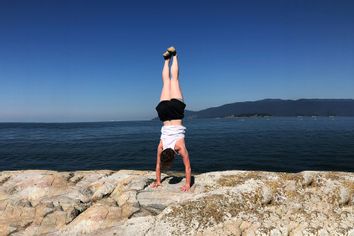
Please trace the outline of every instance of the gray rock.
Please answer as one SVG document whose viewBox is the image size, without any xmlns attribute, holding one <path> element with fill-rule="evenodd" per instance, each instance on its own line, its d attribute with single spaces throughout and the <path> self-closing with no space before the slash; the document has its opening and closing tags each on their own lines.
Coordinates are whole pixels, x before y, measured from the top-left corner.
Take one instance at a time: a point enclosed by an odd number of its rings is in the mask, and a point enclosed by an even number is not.
<svg viewBox="0 0 354 236">
<path fill-rule="evenodd" d="M 354 173 L 341 172 L 309 171 L 293 173 L 251 171 L 230 171 L 206 173 L 194 176 L 195 183 L 189 192 L 179 191 L 185 182 L 184 175 L 169 176 L 162 174 L 162 186 L 156 189 L 149 188 L 149 184 L 154 180 L 155 172 L 126 170 L 114 171 L 109 170 L 91 171 L 61 172 L 41 170 L 29 170 L 27 171 L 8 171 L 0 172 L 0 235 L 155 235 L 307 235 L 354 235 L 354 196 Z"/>
</svg>

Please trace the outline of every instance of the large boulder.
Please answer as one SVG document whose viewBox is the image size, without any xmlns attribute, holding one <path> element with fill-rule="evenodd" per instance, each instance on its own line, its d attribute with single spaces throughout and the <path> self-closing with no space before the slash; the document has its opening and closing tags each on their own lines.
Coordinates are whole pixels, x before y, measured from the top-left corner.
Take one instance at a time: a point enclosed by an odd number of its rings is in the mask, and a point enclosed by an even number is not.
<svg viewBox="0 0 354 236">
<path fill-rule="evenodd" d="M 181 192 L 180 187 L 185 184 L 184 176 L 176 173 L 162 174 L 162 186 L 155 189 L 148 187 L 155 180 L 155 172 L 126 170 L 114 171 L 109 170 L 64 172 L 40 170 L 29 170 L 25 171 L 8 171 L 0 172 L 0 235 L 163 235 L 293 235 L 345 235 L 354 236 L 354 173 L 322 171 L 305 171 L 298 173 L 251 171 L 233 171 L 211 172 L 193 176 L 193 186 L 189 192 Z"/>
</svg>

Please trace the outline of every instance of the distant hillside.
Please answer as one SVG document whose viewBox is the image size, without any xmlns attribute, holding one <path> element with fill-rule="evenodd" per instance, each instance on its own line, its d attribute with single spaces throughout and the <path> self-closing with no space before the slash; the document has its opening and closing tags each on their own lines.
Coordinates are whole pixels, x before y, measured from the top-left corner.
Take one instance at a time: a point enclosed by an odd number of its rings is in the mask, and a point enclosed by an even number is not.
<svg viewBox="0 0 354 236">
<path fill-rule="evenodd" d="M 259 116 L 354 116 L 354 99 L 302 99 L 294 100 L 272 99 L 264 99 L 264 100 L 240 102 L 237 102 L 216 107 L 209 108 L 198 111 L 185 111 L 185 118 L 189 119 L 202 118 L 215 118 L 236 117 Z"/>
</svg>

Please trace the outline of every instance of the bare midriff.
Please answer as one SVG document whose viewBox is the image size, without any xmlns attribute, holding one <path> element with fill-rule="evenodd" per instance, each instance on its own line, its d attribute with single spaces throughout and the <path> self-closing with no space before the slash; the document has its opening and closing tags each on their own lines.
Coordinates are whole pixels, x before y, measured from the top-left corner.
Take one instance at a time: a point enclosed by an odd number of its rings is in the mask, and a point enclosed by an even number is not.
<svg viewBox="0 0 354 236">
<path fill-rule="evenodd" d="M 176 125 L 183 125 L 183 123 L 181 119 L 177 119 L 179 120 L 168 120 L 163 122 L 164 127 L 165 126 Z"/>
</svg>

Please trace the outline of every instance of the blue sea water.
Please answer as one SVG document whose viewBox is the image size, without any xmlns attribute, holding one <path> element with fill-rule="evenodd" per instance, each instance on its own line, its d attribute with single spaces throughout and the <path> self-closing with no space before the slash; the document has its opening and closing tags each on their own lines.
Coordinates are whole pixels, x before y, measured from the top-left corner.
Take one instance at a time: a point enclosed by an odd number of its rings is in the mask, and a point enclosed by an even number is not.
<svg viewBox="0 0 354 236">
<path fill-rule="evenodd" d="M 296 172 L 304 170 L 315 170 L 354 171 L 354 118 L 344 117 L 271 117 L 267 118 L 202 119 L 187 120 L 183 123 L 187 127 L 185 139 L 190 156 L 193 173 L 223 170 L 259 170 Z M 38 169 L 73 170 L 109 169 L 116 170 L 123 169 L 154 170 L 156 161 L 156 148 L 159 142 L 161 123 L 157 121 L 127 121 L 122 122 L 64 123 L 0 123 L 0 170 Z M 173 167 L 173 171 L 183 171 L 184 167 L 181 158 L 177 157 Z"/>
</svg>

